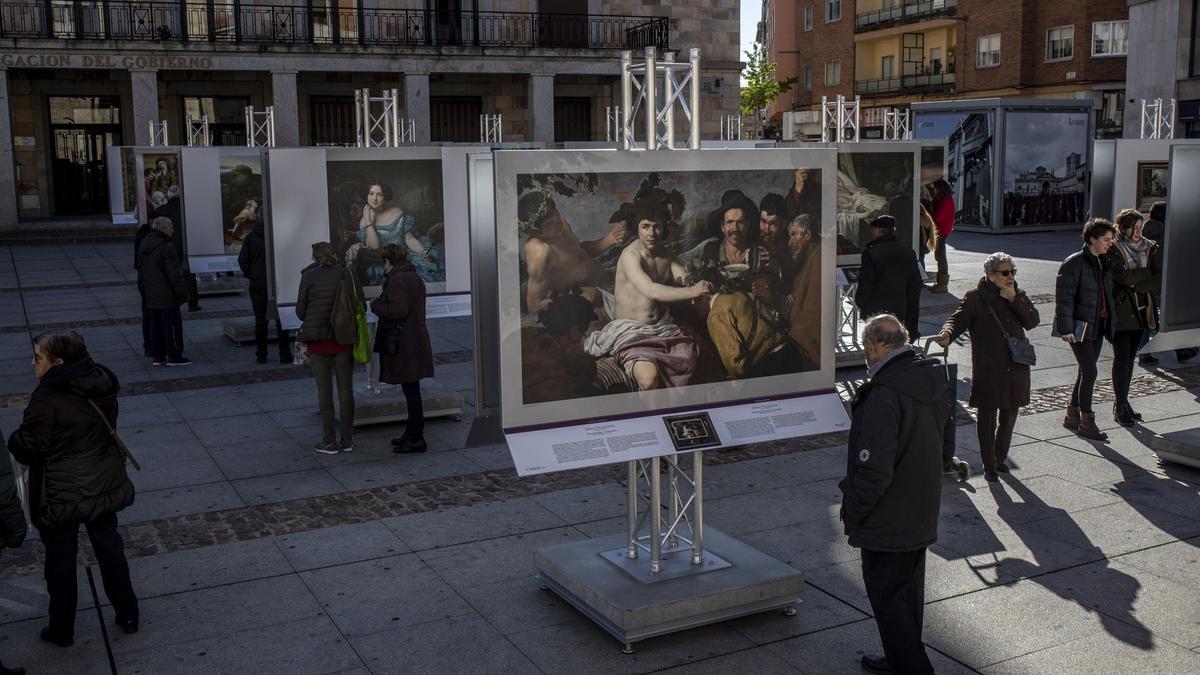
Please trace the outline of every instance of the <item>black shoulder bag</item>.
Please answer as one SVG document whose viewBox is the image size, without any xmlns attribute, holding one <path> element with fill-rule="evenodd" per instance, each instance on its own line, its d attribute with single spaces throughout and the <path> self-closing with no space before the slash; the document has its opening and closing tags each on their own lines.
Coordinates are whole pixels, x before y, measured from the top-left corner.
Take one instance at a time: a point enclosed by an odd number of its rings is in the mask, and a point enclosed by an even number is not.
<svg viewBox="0 0 1200 675">
<path fill-rule="evenodd" d="M 1007 331 L 992 307 L 985 300 L 984 304 L 996 322 L 1001 331 L 1001 334 L 1005 336 L 1011 360 L 1016 363 L 1028 366 L 1034 366 L 1037 362 L 1036 353 L 1032 344 L 1026 340 L 1008 335 Z"/>
</svg>

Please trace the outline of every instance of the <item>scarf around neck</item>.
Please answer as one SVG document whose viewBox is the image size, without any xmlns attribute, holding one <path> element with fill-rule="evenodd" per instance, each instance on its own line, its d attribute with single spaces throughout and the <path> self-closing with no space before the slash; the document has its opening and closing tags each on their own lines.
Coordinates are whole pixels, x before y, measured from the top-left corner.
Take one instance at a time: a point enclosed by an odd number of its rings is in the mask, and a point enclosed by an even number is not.
<svg viewBox="0 0 1200 675">
<path fill-rule="evenodd" d="M 1123 258 L 1127 269 L 1144 268 L 1149 267 L 1149 254 L 1154 242 L 1144 237 L 1136 241 L 1121 233 L 1115 243 Z"/>
</svg>

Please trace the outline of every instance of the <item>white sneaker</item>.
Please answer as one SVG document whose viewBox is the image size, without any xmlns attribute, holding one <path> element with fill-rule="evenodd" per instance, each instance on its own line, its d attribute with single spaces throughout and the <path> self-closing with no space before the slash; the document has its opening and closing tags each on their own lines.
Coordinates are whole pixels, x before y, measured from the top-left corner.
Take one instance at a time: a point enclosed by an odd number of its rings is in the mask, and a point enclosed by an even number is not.
<svg viewBox="0 0 1200 675">
<path fill-rule="evenodd" d="M 348 442 L 343 441 L 340 445 L 340 452 L 352 452 L 354 448 L 353 442 L 346 443 Z"/>
</svg>

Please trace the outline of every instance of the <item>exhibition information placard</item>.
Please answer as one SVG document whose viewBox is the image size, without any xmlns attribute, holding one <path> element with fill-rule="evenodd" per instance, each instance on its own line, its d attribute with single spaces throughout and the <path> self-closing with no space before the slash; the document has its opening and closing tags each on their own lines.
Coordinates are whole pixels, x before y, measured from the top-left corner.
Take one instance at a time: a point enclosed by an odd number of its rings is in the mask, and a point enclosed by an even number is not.
<svg viewBox="0 0 1200 675">
<path fill-rule="evenodd" d="M 789 397 L 705 409 L 589 422 L 581 424 L 505 433 L 519 475 L 524 476 L 612 463 L 632 461 L 694 450 L 737 446 L 846 430 L 850 426 L 844 405 L 835 392 Z"/>
</svg>

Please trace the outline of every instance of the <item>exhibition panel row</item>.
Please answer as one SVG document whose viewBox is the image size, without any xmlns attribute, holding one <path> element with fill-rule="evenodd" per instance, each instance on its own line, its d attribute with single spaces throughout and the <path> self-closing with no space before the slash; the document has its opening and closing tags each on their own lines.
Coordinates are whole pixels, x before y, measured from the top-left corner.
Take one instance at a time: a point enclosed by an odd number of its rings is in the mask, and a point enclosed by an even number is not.
<svg viewBox="0 0 1200 675">
<path fill-rule="evenodd" d="M 1092 178 L 1091 216 L 1112 219 L 1123 208 L 1134 208 L 1147 215 L 1155 202 L 1166 201 L 1168 196 L 1170 155 L 1173 146 L 1200 146 L 1200 139 L 1117 139 L 1095 141 L 1093 154 L 1095 158 Z"/>
</svg>

